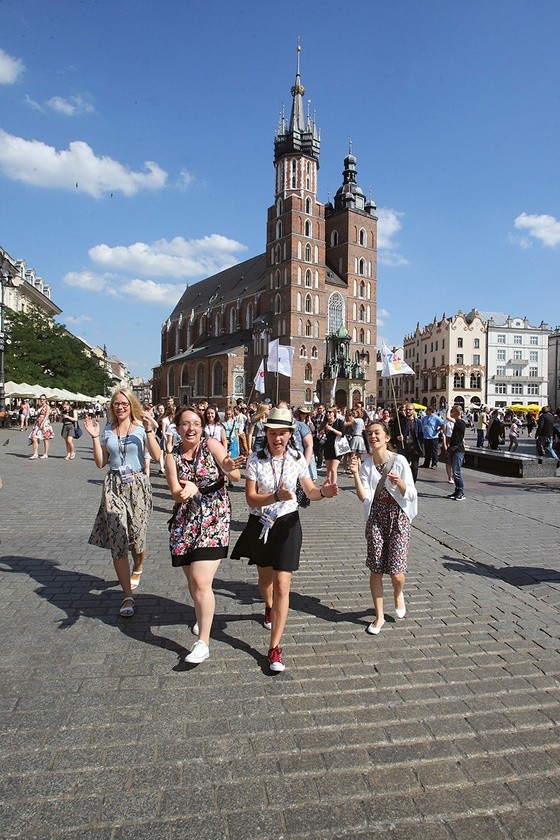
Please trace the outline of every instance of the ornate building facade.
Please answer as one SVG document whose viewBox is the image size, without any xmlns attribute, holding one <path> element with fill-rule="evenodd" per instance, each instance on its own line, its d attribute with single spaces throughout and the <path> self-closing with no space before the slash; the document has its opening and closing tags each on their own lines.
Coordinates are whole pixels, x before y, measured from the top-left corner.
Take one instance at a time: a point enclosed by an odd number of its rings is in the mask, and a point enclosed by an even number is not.
<svg viewBox="0 0 560 840">
<path fill-rule="evenodd" d="M 304 114 L 298 47 L 298 59 L 290 119 L 280 118 L 274 145 L 275 188 L 273 204 L 267 209 L 266 252 L 188 287 L 162 327 L 161 364 L 154 369 L 153 389 L 155 402 L 170 394 L 179 403 L 206 398 L 222 407 L 235 398 L 260 396 L 252 392 L 254 378 L 273 338 L 294 348 L 292 377 L 265 373 L 266 395 L 274 401 L 281 398 L 295 405 L 317 401 L 330 402 L 333 395 L 340 406 L 373 399 L 376 389 L 375 349 L 376 327 L 377 220 L 375 203 L 367 201 L 357 182 L 356 159 L 350 150 L 344 161 L 343 182 L 332 201 L 323 204 L 317 201 L 320 139 L 314 120 Z"/>
</svg>

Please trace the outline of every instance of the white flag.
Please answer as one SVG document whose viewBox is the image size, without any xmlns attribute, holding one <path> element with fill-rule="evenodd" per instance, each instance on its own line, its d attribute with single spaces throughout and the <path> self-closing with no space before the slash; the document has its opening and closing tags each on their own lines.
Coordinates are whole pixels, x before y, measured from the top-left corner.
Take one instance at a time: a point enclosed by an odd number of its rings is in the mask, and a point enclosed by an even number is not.
<svg viewBox="0 0 560 840">
<path fill-rule="evenodd" d="M 386 344 L 383 342 L 380 350 L 382 362 L 382 376 L 390 376 L 402 374 L 414 374 L 413 370 L 402 358 L 402 352 L 389 350 Z"/>
<path fill-rule="evenodd" d="M 254 380 L 254 386 L 255 390 L 261 393 L 265 393 L 265 385 L 264 362 L 264 358 L 261 362 L 255 377 Z"/>
<path fill-rule="evenodd" d="M 280 345 L 279 340 L 277 339 L 270 342 L 269 347 L 269 352 L 267 362 L 267 370 L 270 372 L 277 372 L 289 377 L 292 375 L 292 371 L 294 348 L 290 346 Z"/>
<path fill-rule="evenodd" d="M 335 400 L 337 385 L 338 378 L 338 374 L 336 374 L 332 384 L 331 395 L 331 405 L 335 405 Z"/>
</svg>

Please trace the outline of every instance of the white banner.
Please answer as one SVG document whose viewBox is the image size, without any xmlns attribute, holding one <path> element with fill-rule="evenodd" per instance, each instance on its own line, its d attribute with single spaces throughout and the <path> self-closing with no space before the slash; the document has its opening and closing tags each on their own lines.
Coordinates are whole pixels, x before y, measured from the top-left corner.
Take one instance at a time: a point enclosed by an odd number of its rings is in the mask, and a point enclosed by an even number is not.
<svg viewBox="0 0 560 840">
<path fill-rule="evenodd" d="M 254 386 L 255 390 L 261 393 L 265 393 L 265 385 L 264 362 L 264 358 L 261 362 L 255 377 L 254 380 Z"/>
<path fill-rule="evenodd" d="M 383 341 L 380 352 L 382 361 L 382 376 L 392 376 L 402 374 L 414 374 L 413 370 L 402 358 L 402 351 L 391 351 Z"/>
<path fill-rule="evenodd" d="M 279 340 L 277 339 L 270 342 L 269 347 L 269 351 L 267 363 L 267 370 L 270 372 L 277 372 L 289 377 L 292 375 L 294 348 L 290 346 L 280 345 Z"/>
</svg>

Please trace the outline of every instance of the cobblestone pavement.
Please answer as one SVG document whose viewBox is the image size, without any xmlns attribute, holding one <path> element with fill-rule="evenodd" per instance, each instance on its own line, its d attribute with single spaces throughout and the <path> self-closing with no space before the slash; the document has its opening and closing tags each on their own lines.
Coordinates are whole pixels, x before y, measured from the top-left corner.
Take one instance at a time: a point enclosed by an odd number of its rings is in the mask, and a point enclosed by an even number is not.
<svg viewBox="0 0 560 840">
<path fill-rule="evenodd" d="M 191 668 L 179 660 L 194 640 L 189 628 L 193 618 L 182 571 L 170 568 L 165 523 L 172 505 L 162 477 L 153 476 L 155 509 L 149 535 L 149 552 L 133 620 L 117 619 L 119 594 L 108 553 L 86 545 L 101 491 L 102 473 L 95 469 L 85 437 L 77 442 L 77 459 L 65 462 L 61 437 L 56 436 L 49 461 L 29 461 L 24 433 L 0 430 L 1 519 L 0 600 L 1 803 L 0 838 L 227 840 L 318 838 L 374 838 L 382 833 L 396 839 L 560 838 L 559 644 L 560 564 L 558 560 L 560 479 L 505 479 L 465 470 L 467 500 L 451 503 L 443 469 L 419 471 L 420 513 L 413 528 L 406 620 L 394 621 L 390 595 L 386 602 L 387 623 L 377 638 L 364 633 L 373 613 L 366 572 L 361 509 L 345 475 L 338 500 L 316 503 L 302 513 L 304 540 L 301 568 L 294 576 L 290 616 L 284 641 L 286 672 L 270 676 L 266 662 L 267 641 L 254 571 L 239 561 L 224 560 L 216 579 L 217 610 L 209 661 Z M 233 490 L 234 532 L 239 532 L 247 515 L 241 487 Z"/>
</svg>

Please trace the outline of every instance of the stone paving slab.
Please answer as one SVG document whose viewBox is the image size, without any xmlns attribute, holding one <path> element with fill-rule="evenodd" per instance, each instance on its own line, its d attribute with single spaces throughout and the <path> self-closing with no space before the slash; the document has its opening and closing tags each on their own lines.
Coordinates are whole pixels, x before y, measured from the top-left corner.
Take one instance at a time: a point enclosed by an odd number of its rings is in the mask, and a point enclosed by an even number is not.
<svg viewBox="0 0 560 840">
<path fill-rule="evenodd" d="M 556 838 L 560 836 L 558 517 L 559 480 L 511 480 L 465 471 L 468 500 L 458 505 L 448 501 L 444 471 L 420 471 L 420 512 L 413 531 L 406 620 L 396 622 L 386 601 L 387 622 L 378 638 L 364 633 L 372 617 L 361 513 L 348 477 L 342 477 L 340 498 L 302 510 L 304 541 L 301 568 L 294 576 L 291 609 L 284 642 L 286 672 L 271 676 L 266 665 L 267 641 L 254 571 L 238 561 L 224 560 L 216 578 L 217 608 L 210 659 L 196 668 L 180 662 L 193 640 L 189 627 L 193 620 L 182 571 L 170 568 L 166 524 L 172 504 L 161 476 L 153 475 L 155 509 L 136 616 L 130 621 L 117 618 L 118 588 L 107 552 L 86 545 L 99 500 L 102 475 L 94 466 L 85 441 L 78 441 L 76 461 L 65 462 L 59 437 L 48 460 L 29 462 L 23 434 L 0 432 L 1 515 L 0 660 L 0 837 L 114 840 L 125 838 L 249 840 L 253 838 L 370 838 L 382 832 L 394 838 Z M 242 529 L 247 514 L 241 487 L 232 492 L 235 533 Z"/>
</svg>

